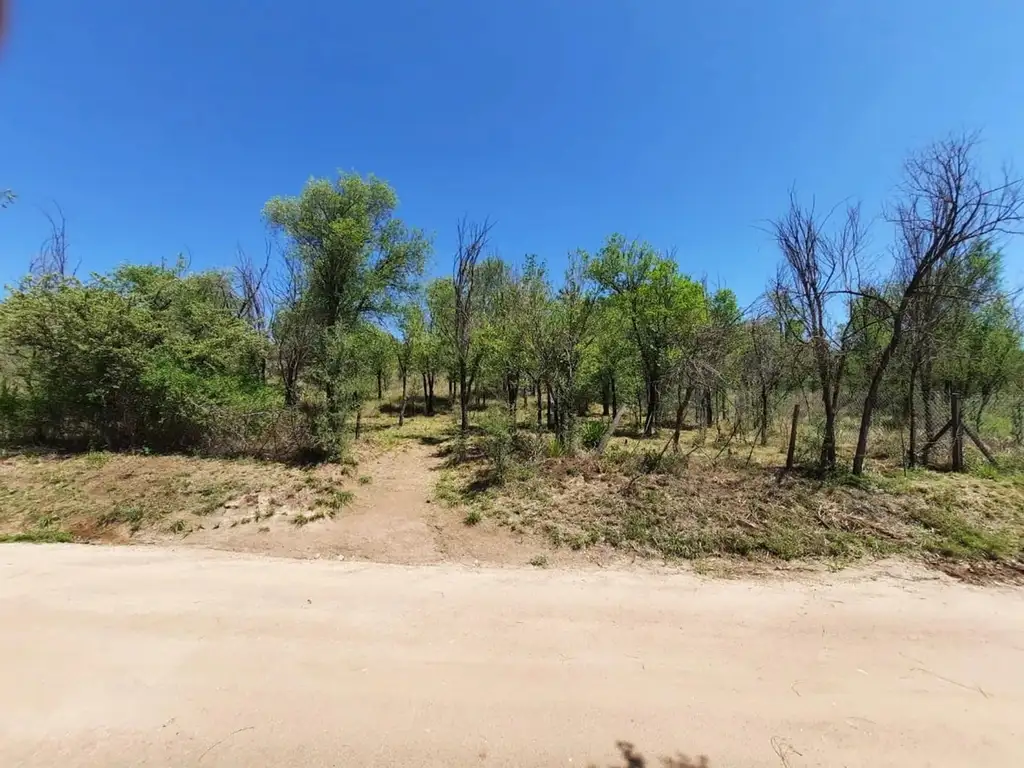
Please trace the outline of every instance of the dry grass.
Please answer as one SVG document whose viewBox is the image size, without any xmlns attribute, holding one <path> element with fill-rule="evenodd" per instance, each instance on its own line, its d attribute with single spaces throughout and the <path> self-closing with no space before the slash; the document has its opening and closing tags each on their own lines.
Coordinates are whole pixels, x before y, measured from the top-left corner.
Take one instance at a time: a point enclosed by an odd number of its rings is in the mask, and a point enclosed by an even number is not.
<svg viewBox="0 0 1024 768">
<path fill-rule="evenodd" d="M 466 506 L 516 532 L 542 532 L 556 545 L 578 549 L 604 544 L 642 556 L 690 559 L 725 556 L 759 559 L 826 558 L 838 565 L 863 558 L 897 554 L 916 555 L 960 575 L 996 573 L 1018 577 L 1024 572 L 1024 471 L 981 469 L 967 476 L 933 471 L 902 472 L 880 458 L 874 462 L 875 472 L 862 479 L 839 475 L 824 480 L 799 473 L 778 472 L 778 448 L 733 449 L 706 436 L 689 433 L 679 455 L 669 450 L 659 461 L 656 456 L 665 443 L 618 436 L 606 456 L 551 457 L 525 461 L 504 485 L 489 484 L 487 463 L 476 459 L 449 467 L 437 487 L 439 501 Z"/>
<path fill-rule="evenodd" d="M 335 511 L 351 501 L 351 492 L 338 489 L 346 479 L 347 468 L 331 465 L 302 468 L 270 462 L 129 454 L 90 453 L 71 456 L 43 455 L 21 455 L 0 459 L 0 536 L 54 540 L 121 541 L 140 531 L 156 527 L 174 533 L 185 533 L 205 517 L 226 505 L 256 508 L 252 521 L 261 519 L 257 497 L 264 497 L 262 517 L 273 515 L 273 507 L 287 505 L 312 511 L 322 507 Z"/>
</svg>

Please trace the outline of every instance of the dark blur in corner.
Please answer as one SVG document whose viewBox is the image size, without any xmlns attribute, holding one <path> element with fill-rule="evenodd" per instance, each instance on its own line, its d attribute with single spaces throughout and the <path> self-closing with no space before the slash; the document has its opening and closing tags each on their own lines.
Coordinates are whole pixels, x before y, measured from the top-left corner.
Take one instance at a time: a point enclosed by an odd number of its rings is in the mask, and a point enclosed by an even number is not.
<svg viewBox="0 0 1024 768">
<path fill-rule="evenodd" d="M 6 0 L 0 0 L 0 52 L 2 52 L 5 39 L 7 15 L 7 4 Z"/>
</svg>

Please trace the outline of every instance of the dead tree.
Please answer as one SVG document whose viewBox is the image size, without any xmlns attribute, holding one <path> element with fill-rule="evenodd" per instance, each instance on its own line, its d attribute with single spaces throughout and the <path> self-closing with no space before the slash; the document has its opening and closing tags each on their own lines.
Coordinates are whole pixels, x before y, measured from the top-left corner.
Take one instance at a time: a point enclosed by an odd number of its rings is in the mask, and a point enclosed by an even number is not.
<svg viewBox="0 0 1024 768">
<path fill-rule="evenodd" d="M 460 403 L 460 427 L 464 434 L 468 428 L 468 402 L 470 394 L 470 358 L 472 339 L 473 294 L 477 275 L 477 264 L 487 245 L 492 224 L 486 218 L 482 224 L 470 223 L 464 217 L 457 225 L 457 247 L 453 268 L 453 282 L 455 306 L 455 351 Z"/>
<path fill-rule="evenodd" d="M 63 277 L 77 273 L 77 266 L 69 270 L 69 242 L 67 236 L 66 218 L 60 206 L 55 202 L 56 216 L 47 211 L 43 211 L 49 225 L 50 234 L 42 244 L 37 255 L 30 260 L 29 272 L 36 277 L 42 277 L 48 275 L 55 275 Z"/>
<path fill-rule="evenodd" d="M 824 231 L 831 216 L 818 218 L 813 208 L 803 208 L 792 194 L 789 211 L 785 216 L 773 222 L 772 232 L 784 258 L 777 277 L 769 292 L 778 313 L 785 325 L 798 341 L 809 347 L 819 382 L 825 415 L 819 466 L 822 471 L 832 471 L 836 464 L 835 422 L 839 396 L 851 337 L 851 323 L 834 323 L 829 312 L 835 298 L 848 288 L 848 278 L 856 262 L 863 238 L 858 205 L 847 208 L 845 222 L 832 233 Z"/>
<path fill-rule="evenodd" d="M 263 265 L 258 267 L 240 245 L 237 248 L 237 262 L 234 269 L 235 285 L 238 302 L 236 314 L 240 319 L 244 319 L 252 329 L 265 338 L 268 332 L 267 319 L 268 300 L 266 282 L 272 250 L 272 243 L 267 241 Z M 266 383 L 266 357 L 259 351 L 258 358 L 253 360 L 254 371 L 261 382 Z"/>
<path fill-rule="evenodd" d="M 1005 173 L 997 184 L 987 184 L 980 176 L 974 155 L 976 136 L 963 136 L 938 142 L 907 161 L 901 199 L 890 210 L 889 217 L 896 227 L 896 263 L 892 283 L 901 286 L 897 298 L 889 302 L 880 292 L 870 294 L 869 300 L 880 303 L 890 318 L 890 337 L 873 369 L 864 401 L 853 467 L 853 474 L 862 474 L 871 421 L 884 375 L 894 353 L 902 341 L 906 322 L 912 307 L 929 285 L 929 278 L 941 267 L 966 259 L 973 246 L 982 240 L 1019 231 L 1024 212 L 1024 198 L 1021 180 L 1009 178 Z"/>
</svg>

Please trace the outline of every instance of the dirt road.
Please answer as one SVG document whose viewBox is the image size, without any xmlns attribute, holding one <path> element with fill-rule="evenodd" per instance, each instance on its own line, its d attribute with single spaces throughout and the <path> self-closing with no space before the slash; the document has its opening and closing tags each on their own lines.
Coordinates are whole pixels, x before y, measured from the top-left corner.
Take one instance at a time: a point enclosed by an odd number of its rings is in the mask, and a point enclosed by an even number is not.
<svg viewBox="0 0 1024 768">
<path fill-rule="evenodd" d="M 824 583 L 712 581 L 685 574 L 395 566 L 273 559 L 196 550 L 8 545 L 0 548 L 0 766 L 28 766 L 577 766 L 613 763 L 616 739 L 632 740 L 652 759 L 677 751 L 708 755 L 711 766 L 1014 766 L 1024 764 L 1024 593 L 974 588 L 919 574 L 919 579 L 839 575 Z"/>
</svg>

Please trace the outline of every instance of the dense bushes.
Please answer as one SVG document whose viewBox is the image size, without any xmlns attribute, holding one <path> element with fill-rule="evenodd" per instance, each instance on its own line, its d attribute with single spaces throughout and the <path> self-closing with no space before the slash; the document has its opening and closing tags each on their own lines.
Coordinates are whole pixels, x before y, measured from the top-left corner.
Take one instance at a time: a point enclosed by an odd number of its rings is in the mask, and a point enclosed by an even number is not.
<svg viewBox="0 0 1024 768">
<path fill-rule="evenodd" d="M 0 402 L 1 436 L 6 444 L 42 444 L 71 448 L 93 446 L 111 449 L 194 450 L 217 443 L 218 426 L 225 411 L 251 411 L 273 407 L 278 396 L 261 382 L 251 360 L 264 357 L 264 340 L 238 316 L 237 300 L 224 276 L 218 273 L 184 274 L 182 269 L 132 266 L 87 281 L 53 276 L 25 281 L 0 306 L 0 336 L 5 354 Z"/>
</svg>

